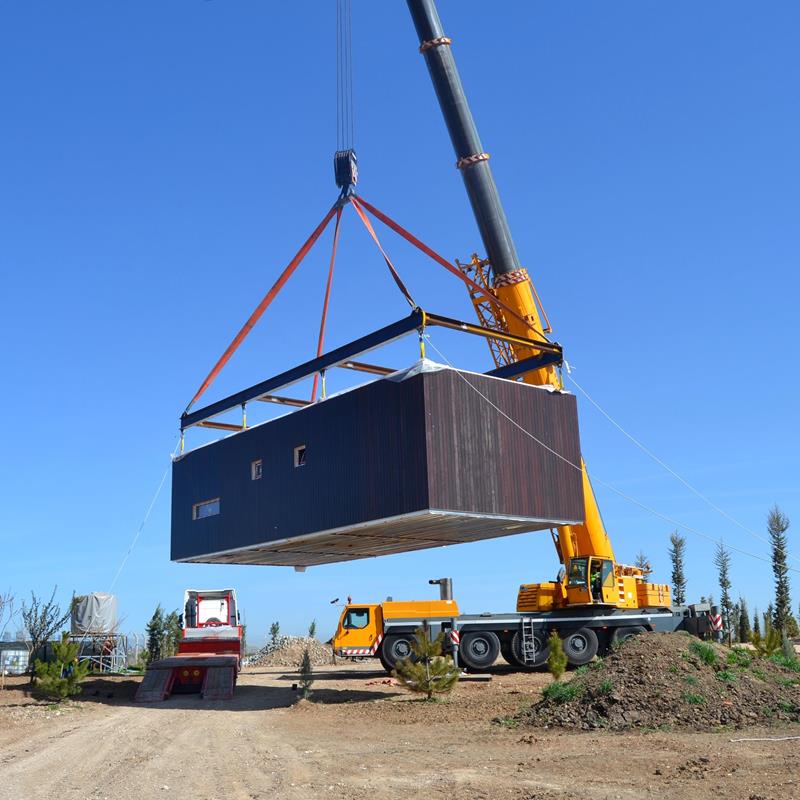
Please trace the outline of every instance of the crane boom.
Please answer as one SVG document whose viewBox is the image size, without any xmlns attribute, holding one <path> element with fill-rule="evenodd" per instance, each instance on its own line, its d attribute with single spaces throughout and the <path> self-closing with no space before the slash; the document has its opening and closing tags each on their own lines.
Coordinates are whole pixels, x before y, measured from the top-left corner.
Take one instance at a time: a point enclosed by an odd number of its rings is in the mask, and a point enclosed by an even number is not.
<svg viewBox="0 0 800 800">
<path fill-rule="evenodd" d="M 526 269 L 521 266 L 491 169 L 488 154 L 484 152 L 451 49 L 451 40 L 445 35 L 434 0 L 406 0 L 420 41 L 420 51 L 424 56 L 457 158 L 456 166 L 461 173 L 493 274 L 492 290 L 500 300 L 515 310 L 521 319 L 507 316 L 501 321 L 512 334 L 531 340 L 531 346 L 514 345 L 514 355 L 518 361 L 541 353 L 534 345 L 546 339 L 532 284 Z M 582 460 L 585 512 L 583 524 L 563 527 L 558 530 L 556 546 L 560 560 L 567 566 L 573 557 L 591 556 L 614 560 L 613 549 L 604 527 L 585 466 Z M 562 386 L 561 378 L 556 366 L 551 364 L 527 372 L 522 379 L 531 384 Z"/>
</svg>

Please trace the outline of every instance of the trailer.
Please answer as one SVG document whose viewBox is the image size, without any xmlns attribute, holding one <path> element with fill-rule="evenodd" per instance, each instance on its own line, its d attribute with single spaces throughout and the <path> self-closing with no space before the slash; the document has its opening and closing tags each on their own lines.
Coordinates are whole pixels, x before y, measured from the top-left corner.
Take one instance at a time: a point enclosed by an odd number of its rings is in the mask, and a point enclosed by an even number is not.
<svg viewBox="0 0 800 800">
<path fill-rule="evenodd" d="M 544 665 L 549 655 L 548 639 L 554 630 L 560 638 L 569 663 L 580 667 L 632 636 L 652 632 L 685 631 L 704 639 L 710 631 L 708 620 L 710 608 L 707 604 L 624 609 L 596 604 L 533 614 L 523 612 L 462 614 L 452 596 L 452 580 L 446 578 L 429 581 L 440 586 L 441 596 L 438 601 L 387 601 L 377 604 L 348 604 L 342 612 L 333 642 L 335 655 L 342 658 L 377 657 L 389 673 L 399 661 L 412 655 L 411 646 L 418 629 L 424 626 L 432 639 L 443 633 L 443 649 L 469 670 L 481 671 L 493 666 L 500 656 L 510 665 L 519 668 L 534 668 Z"/>
<path fill-rule="evenodd" d="M 177 654 L 151 662 L 148 666 L 142 682 L 138 687 L 135 698 L 137 702 L 161 702 L 173 694 L 199 693 L 203 700 L 224 700 L 232 698 L 241 664 L 243 633 L 234 589 L 217 589 L 211 590 L 191 589 L 185 591 L 181 617 L 182 633 Z"/>
</svg>

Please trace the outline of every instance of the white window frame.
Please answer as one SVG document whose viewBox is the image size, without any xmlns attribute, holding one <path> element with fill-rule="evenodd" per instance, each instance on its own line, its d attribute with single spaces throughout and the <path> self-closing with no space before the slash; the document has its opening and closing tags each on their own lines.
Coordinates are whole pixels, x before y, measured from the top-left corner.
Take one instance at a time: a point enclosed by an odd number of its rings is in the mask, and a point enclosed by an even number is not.
<svg viewBox="0 0 800 800">
<path fill-rule="evenodd" d="M 192 520 L 200 520 L 219 515 L 221 503 L 219 497 L 218 497 L 207 500 L 198 502 L 193 504 L 192 515 Z M 200 515 L 199 512 L 201 508 L 212 505 L 212 504 L 216 504 L 216 510 L 211 513 Z"/>
<path fill-rule="evenodd" d="M 263 459 L 256 459 L 251 462 L 251 481 L 260 480 L 263 476 Z"/>
<path fill-rule="evenodd" d="M 305 466 L 306 462 L 307 454 L 307 448 L 305 444 L 301 444 L 294 448 L 294 453 L 293 462 L 295 468 Z M 300 461 L 302 452 L 302 461 Z"/>
</svg>

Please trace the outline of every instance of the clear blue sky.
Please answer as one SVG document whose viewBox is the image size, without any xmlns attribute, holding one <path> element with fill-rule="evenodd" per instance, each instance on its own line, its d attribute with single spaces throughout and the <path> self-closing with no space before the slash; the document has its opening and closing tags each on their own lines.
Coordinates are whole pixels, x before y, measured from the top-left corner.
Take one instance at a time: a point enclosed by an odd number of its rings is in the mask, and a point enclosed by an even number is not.
<svg viewBox="0 0 800 800">
<path fill-rule="evenodd" d="M 0 589 L 76 592 L 107 590 L 176 444 L 178 415 L 213 362 L 335 196 L 330 158 L 335 148 L 335 5 L 334 0 L 87 3 L 3 3 L 0 7 L 0 236 L 3 435 L 0 465 Z M 764 534 L 766 510 L 777 501 L 794 520 L 790 547 L 800 557 L 796 328 L 800 231 L 800 120 L 797 3 L 704 2 L 526 3 L 441 0 L 440 8 L 524 263 L 534 276 L 577 379 L 624 426 L 744 525 Z M 176 565 L 169 562 L 169 482 L 116 586 L 127 630 L 140 630 L 157 602 L 175 608 L 185 587 L 236 585 L 254 643 L 274 618 L 288 631 L 301 631 L 314 616 L 327 635 L 336 621 L 329 599 L 427 596 L 429 576 L 453 575 L 461 607 L 470 612 L 513 609 L 518 584 L 554 576 L 558 565 L 547 533 L 294 572 L 279 568 Z M 355 104 L 361 192 L 448 256 L 465 258 L 481 246 L 404 2 L 353 2 Z M 766 547 L 698 501 L 582 401 L 582 439 L 590 470 L 646 504 L 737 547 L 766 555 Z M 213 387 L 209 399 L 257 381 L 313 354 L 329 241 L 324 240 Z M 406 308 L 364 232 L 347 216 L 327 341 L 333 346 L 406 314 Z M 667 524 L 600 487 L 599 500 L 620 561 L 646 551 L 660 579 L 668 580 Z M 472 318 L 466 294 L 454 280 L 387 234 L 383 238 L 419 301 L 440 313 Z M 772 592 L 769 565 L 733 553 L 733 590 L 763 608 Z M 717 591 L 710 543 L 687 532 L 690 597 Z M 485 345 L 438 334 L 433 339 L 458 366 L 488 369 Z M 399 368 L 416 358 L 411 339 L 382 357 Z M 795 572 L 793 604 L 800 600 Z"/>
</svg>

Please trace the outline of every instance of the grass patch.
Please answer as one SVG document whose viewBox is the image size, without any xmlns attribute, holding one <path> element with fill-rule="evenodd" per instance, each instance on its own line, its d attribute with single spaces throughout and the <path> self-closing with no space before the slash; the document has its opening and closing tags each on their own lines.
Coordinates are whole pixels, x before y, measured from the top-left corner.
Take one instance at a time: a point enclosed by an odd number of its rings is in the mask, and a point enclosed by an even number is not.
<svg viewBox="0 0 800 800">
<path fill-rule="evenodd" d="M 559 681 L 555 681 L 547 686 L 542 690 L 542 695 L 544 699 L 559 703 L 566 702 L 575 698 L 583 691 L 583 686 L 574 682 L 564 683 Z"/>
<path fill-rule="evenodd" d="M 519 720 L 513 717 L 502 717 L 496 719 L 495 722 L 502 727 L 512 730 L 514 730 L 518 728 L 520 724 Z"/>
<path fill-rule="evenodd" d="M 791 670 L 800 673 L 800 662 L 796 657 L 790 658 L 781 653 L 777 653 L 769 656 L 768 660 L 777 665 Z"/>
<path fill-rule="evenodd" d="M 610 679 L 606 679 L 600 683 L 598 689 L 598 693 L 603 695 L 610 694 L 613 690 L 613 684 Z"/>
<path fill-rule="evenodd" d="M 697 684 L 698 682 L 697 678 L 695 676 L 687 675 L 689 676 L 685 676 L 684 680 L 687 685 L 693 686 Z"/>
<path fill-rule="evenodd" d="M 786 713 L 794 713 L 796 710 L 796 706 L 792 703 L 788 701 L 780 701 L 778 705 L 780 710 Z"/>
<path fill-rule="evenodd" d="M 753 658 L 749 652 L 742 648 L 734 647 L 728 654 L 726 660 L 728 665 L 746 668 L 752 664 Z"/>
<path fill-rule="evenodd" d="M 716 674 L 716 678 L 721 681 L 727 683 L 734 683 L 736 679 L 735 673 L 730 670 L 725 669 L 719 670 Z"/>
<path fill-rule="evenodd" d="M 717 661 L 717 654 L 712 646 L 700 641 L 693 641 L 690 646 L 690 650 L 704 663 L 709 666 L 714 666 Z"/>
<path fill-rule="evenodd" d="M 754 667 L 751 671 L 754 676 L 762 681 L 766 681 L 767 677 L 766 673 L 762 670 Z"/>
<path fill-rule="evenodd" d="M 795 686 L 800 684 L 800 679 L 788 677 L 778 676 L 775 680 L 776 684 L 783 687 L 788 687 Z"/>
<path fill-rule="evenodd" d="M 581 676 L 585 674 L 589 671 L 589 667 L 587 663 L 587 665 L 583 665 L 575 669 L 574 674 L 576 677 Z"/>
<path fill-rule="evenodd" d="M 704 705 L 706 701 L 702 695 L 690 692 L 684 692 L 683 698 L 685 702 L 691 705 Z"/>
</svg>

